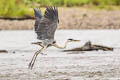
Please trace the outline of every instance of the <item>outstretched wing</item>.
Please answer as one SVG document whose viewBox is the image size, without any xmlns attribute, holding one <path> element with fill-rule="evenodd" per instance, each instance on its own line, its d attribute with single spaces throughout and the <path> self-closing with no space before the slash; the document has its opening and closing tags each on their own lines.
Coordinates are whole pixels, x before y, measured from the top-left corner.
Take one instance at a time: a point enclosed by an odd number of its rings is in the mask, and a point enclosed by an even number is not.
<svg viewBox="0 0 120 80">
<path fill-rule="evenodd" d="M 40 23 L 36 31 L 37 35 L 38 35 L 37 39 L 43 40 L 46 39 L 51 40 L 49 39 L 54 39 L 54 34 L 57 27 L 58 21 L 59 20 L 58 17 L 58 9 L 55 7 L 46 7 L 46 10 L 44 16 L 41 18 Z"/>
<path fill-rule="evenodd" d="M 34 10 L 35 20 L 36 18 L 35 22 L 35 26 L 34 24 L 35 28 L 35 31 L 37 31 L 37 29 L 40 23 L 40 19 L 42 18 L 42 14 L 40 9 L 39 8 L 35 8 Z"/>
</svg>

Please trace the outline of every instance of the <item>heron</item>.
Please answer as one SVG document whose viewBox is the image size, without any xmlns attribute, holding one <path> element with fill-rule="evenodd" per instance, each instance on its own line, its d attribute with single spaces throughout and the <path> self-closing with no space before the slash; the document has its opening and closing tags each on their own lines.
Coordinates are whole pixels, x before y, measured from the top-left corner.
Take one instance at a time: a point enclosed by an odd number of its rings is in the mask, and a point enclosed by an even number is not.
<svg viewBox="0 0 120 80">
<path fill-rule="evenodd" d="M 78 42 L 81 40 L 69 39 L 66 41 L 64 46 L 61 46 L 57 45 L 55 40 L 54 39 L 54 35 L 58 24 L 59 24 L 58 9 L 57 7 L 47 6 L 45 11 L 44 15 L 42 15 L 40 8 L 36 8 L 34 9 L 35 21 L 34 29 L 36 34 L 37 34 L 37 40 L 38 38 L 39 42 L 37 42 L 31 44 L 36 44 L 42 47 L 41 48 L 41 49 L 36 52 L 35 53 L 31 61 L 32 62 L 30 62 L 28 67 L 31 69 L 32 69 L 36 60 L 37 56 L 40 52 L 42 55 L 44 50 L 45 51 L 48 47 L 53 46 L 57 48 L 63 49 L 66 48 L 68 42 Z"/>
</svg>

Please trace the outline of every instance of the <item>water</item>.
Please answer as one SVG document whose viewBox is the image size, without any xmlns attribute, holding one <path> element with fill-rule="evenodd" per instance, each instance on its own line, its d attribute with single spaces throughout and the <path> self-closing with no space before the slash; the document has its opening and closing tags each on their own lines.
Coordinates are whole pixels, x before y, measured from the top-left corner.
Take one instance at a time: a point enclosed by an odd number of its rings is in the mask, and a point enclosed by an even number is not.
<svg viewBox="0 0 120 80">
<path fill-rule="evenodd" d="M 94 51 L 82 53 L 83 52 L 69 52 L 73 54 L 68 54 L 68 52 L 63 52 L 61 51 L 63 50 L 52 47 L 48 48 L 44 53 L 48 55 L 43 55 L 39 54 L 33 70 L 28 70 L 28 65 L 32 57 L 36 51 L 40 49 L 40 47 L 36 45 L 33 45 L 30 43 L 40 41 L 36 39 L 37 35 L 31 30 L 24 30 L 22 31 L 0 31 L 0 37 L 1 35 L 0 44 L 0 49 L 3 49 L 8 50 L 8 53 L 0 53 L 0 79 L 3 80 L 39 80 L 37 79 L 44 80 L 53 80 L 58 79 L 62 80 L 66 79 L 75 80 L 79 80 L 85 78 L 118 78 L 120 75 L 120 67 L 119 69 L 120 63 L 120 49 L 116 49 L 113 51 Z M 59 45 L 63 46 L 65 42 L 68 38 L 78 39 L 82 41 L 81 42 L 71 43 L 69 43 L 66 49 L 69 49 L 82 46 L 86 42 L 90 40 L 93 44 L 98 44 L 112 47 L 116 47 L 119 48 L 120 46 L 120 39 L 119 34 L 120 36 L 120 30 L 57 30 L 55 35 L 55 39 Z"/>
<path fill-rule="evenodd" d="M 111 46 L 120 47 L 120 40 L 119 33 L 120 35 L 120 30 L 57 30 L 55 35 L 55 39 L 59 45 L 63 46 L 65 41 L 70 38 L 77 39 L 81 40 L 81 43 L 71 43 L 69 45 L 67 48 L 70 48 L 80 46 L 80 44 L 83 44 L 82 45 L 86 42 L 90 40 L 91 41 L 93 42 L 91 43 L 101 44 Z M 37 35 L 33 32 L 35 31 L 28 30 L 24 30 L 22 31 L 0 31 L 0 37 L 1 35 L 0 44 L 0 49 L 14 50 L 18 50 L 23 51 L 21 50 L 25 51 L 24 50 L 30 51 L 35 50 L 39 48 L 38 46 L 30 44 L 33 42 L 35 42 L 40 41 L 36 39 Z"/>
</svg>

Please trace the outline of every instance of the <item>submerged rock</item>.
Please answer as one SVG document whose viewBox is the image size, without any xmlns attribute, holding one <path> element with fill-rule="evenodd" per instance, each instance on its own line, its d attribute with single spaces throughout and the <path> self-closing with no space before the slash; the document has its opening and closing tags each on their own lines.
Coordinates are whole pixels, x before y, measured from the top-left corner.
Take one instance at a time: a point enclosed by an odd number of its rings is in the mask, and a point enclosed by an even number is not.
<svg viewBox="0 0 120 80">
<path fill-rule="evenodd" d="M 0 50 L 0 53 L 8 53 L 8 51 L 6 50 Z"/>
<path fill-rule="evenodd" d="M 91 51 L 96 50 L 96 51 L 100 50 L 107 51 L 113 51 L 113 48 L 111 47 L 109 47 L 101 45 L 92 44 L 91 41 L 89 41 L 85 43 L 86 44 L 81 47 L 70 49 L 68 50 L 64 50 L 64 52 L 71 51 Z"/>
</svg>

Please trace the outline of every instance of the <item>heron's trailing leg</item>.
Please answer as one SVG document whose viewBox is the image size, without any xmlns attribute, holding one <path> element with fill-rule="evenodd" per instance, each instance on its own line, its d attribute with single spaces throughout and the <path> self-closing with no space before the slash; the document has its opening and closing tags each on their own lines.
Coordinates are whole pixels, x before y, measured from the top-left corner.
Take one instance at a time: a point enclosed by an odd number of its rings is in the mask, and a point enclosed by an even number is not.
<svg viewBox="0 0 120 80">
<path fill-rule="evenodd" d="M 34 64 L 39 53 L 41 53 L 44 48 L 43 46 L 39 51 L 35 52 L 35 53 L 31 61 L 32 62 L 30 62 L 28 67 L 31 69 L 33 68 Z"/>
<path fill-rule="evenodd" d="M 40 54 L 36 52 L 33 58 L 29 64 L 29 68 L 32 69 L 36 59 L 38 54 Z"/>
<path fill-rule="evenodd" d="M 28 69 L 32 69 L 33 66 L 36 58 L 39 53 L 37 52 L 36 52 L 33 57 L 31 61 L 32 62 L 30 62 L 28 67 L 30 68 Z"/>
</svg>

